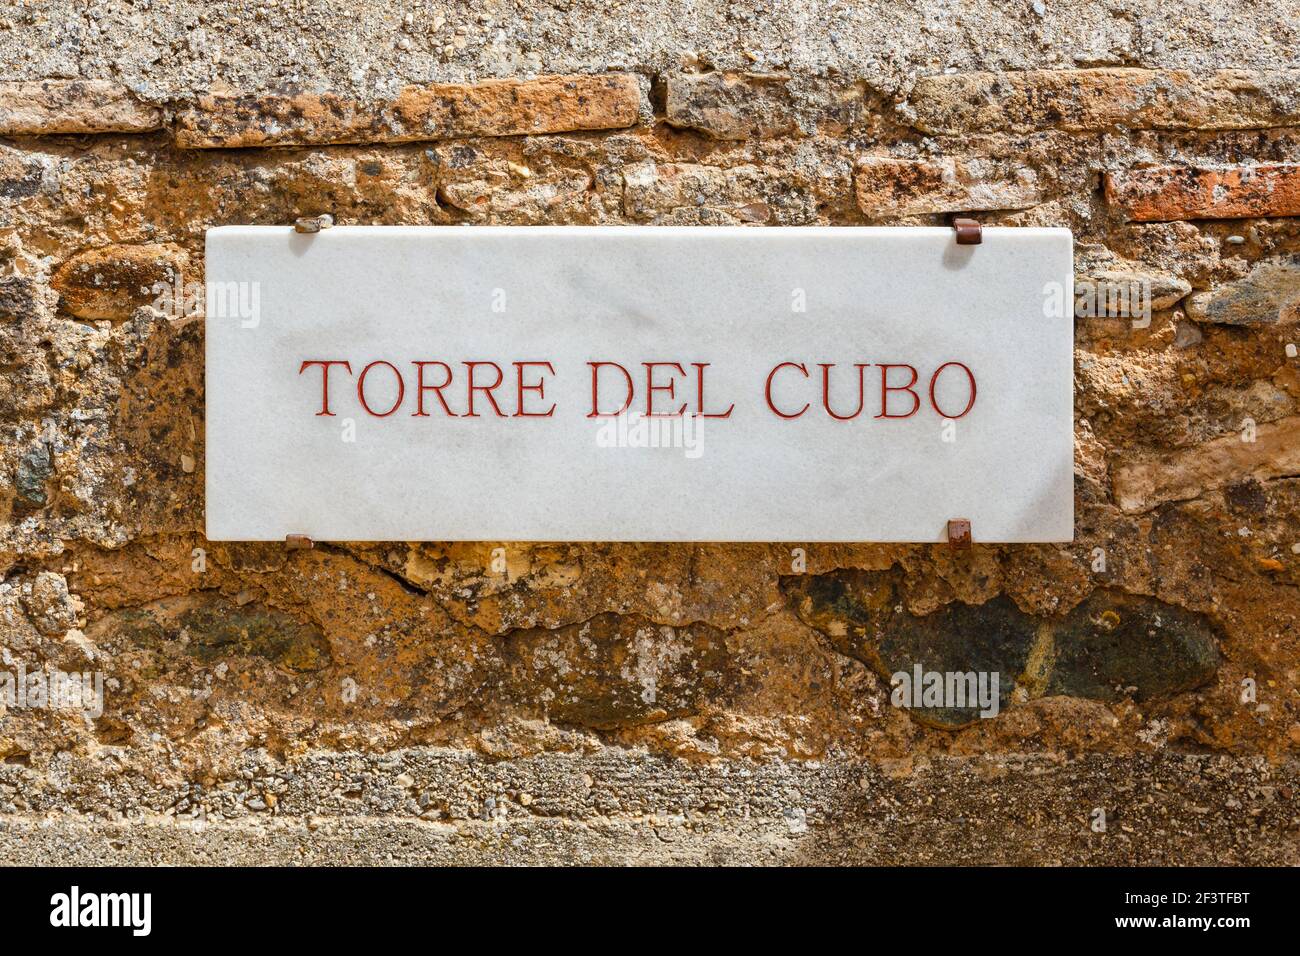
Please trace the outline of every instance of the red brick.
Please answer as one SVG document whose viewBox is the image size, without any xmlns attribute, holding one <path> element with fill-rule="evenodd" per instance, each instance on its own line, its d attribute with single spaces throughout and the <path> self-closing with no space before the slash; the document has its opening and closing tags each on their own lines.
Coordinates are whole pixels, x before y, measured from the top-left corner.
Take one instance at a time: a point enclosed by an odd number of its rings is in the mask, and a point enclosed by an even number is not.
<svg viewBox="0 0 1300 956">
<path fill-rule="evenodd" d="M 1131 221 L 1148 222 L 1193 219 L 1223 219 L 1295 216 L 1300 215 L 1300 164 L 1270 164 L 1207 168 L 1173 166 L 1141 168 L 1107 174 L 1105 184 L 1106 201 Z"/>
</svg>

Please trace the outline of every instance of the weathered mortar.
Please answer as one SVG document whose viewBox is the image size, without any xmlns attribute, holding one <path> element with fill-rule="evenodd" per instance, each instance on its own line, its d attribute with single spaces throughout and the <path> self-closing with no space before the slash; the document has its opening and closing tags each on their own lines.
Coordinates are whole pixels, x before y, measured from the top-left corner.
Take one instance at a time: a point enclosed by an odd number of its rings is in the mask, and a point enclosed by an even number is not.
<svg viewBox="0 0 1300 956">
<path fill-rule="evenodd" d="M 658 1 L 634 18 L 593 4 L 423 9 L 409 21 L 383 3 L 176 4 L 0 9 L 0 637 L 5 665 L 103 671 L 108 682 L 104 715 L 0 711 L 0 860 L 26 859 L 33 815 L 60 812 L 70 840 L 114 818 L 94 839 L 124 842 L 123 858 L 193 859 L 192 829 L 166 831 L 167 821 L 222 819 L 216 858 L 259 860 L 261 843 L 318 839 L 339 855 L 424 825 L 463 828 L 471 818 L 539 837 L 538 855 L 623 859 L 666 814 L 684 859 L 768 859 L 772 829 L 783 835 L 775 859 L 863 859 L 892 805 L 935 833 L 936 860 L 972 860 L 953 821 L 988 797 L 951 759 L 968 757 L 999 780 L 1010 810 L 991 815 L 985 839 L 1025 841 L 990 854 L 1002 860 L 1295 859 L 1295 755 L 1300 742 L 1300 207 L 1300 20 L 1293 4 L 1202 4 L 1176 12 L 1139 0 L 1121 18 L 1099 5 L 935 5 L 731 4 L 695 15 Z M 1076 540 L 1072 545 L 994 548 L 774 545 L 346 544 L 301 551 L 203 541 L 202 301 L 186 284 L 201 281 L 203 230 L 222 223 L 281 223 L 324 211 L 347 223 L 918 225 L 961 211 L 994 225 L 1063 225 L 1074 229 L 1080 280 L 1152 282 L 1151 323 L 1110 311 L 1076 320 Z M 888 674 L 915 664 L 1005 670 L 1001 715 L 913 714 L 889 706 Z M 1150 826 L 1120 848 L 1088 828 L 1092 807 L 1118 807 Z M 1132 798 L 1129 776 L 1187 792 L 1154 812 Z M 1032 766 L 1058 766 L 1068 796 L 1026 792 Z M 469 859 L 522 859 L 471 828 Z M 574 827 L 555 838 L 537 821 L 547 815 Z M 72 852 L 51 837 L 45 862 Z M 392 816 L 372 831 L 350 819 Z M 960 786 L 971 796 L 926 801 Z"/>
</svg>

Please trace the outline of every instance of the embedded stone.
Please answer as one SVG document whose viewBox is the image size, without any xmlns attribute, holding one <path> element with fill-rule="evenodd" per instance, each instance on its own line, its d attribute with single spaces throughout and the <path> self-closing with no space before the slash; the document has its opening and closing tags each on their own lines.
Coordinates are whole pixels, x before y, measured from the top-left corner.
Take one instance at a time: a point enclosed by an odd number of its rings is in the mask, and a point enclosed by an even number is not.
<svg viewBox="0 0 1300 956">
<path fill-rule="evenodd" d="M 77 610 L 64 576 L 55 572 L 41 571 L 21 585 L 20 600 L 29 618 L 40 633 L 47 636 L 61 636 L 77 624 Z"/>
<path fill-rule="evenodd" d="M 1267 325 L 1300 320 L 1300 254 L 1257 263 L 1246 277 L 1194 295 L 1188 300 L 1187 315 L 1197 321 L 1231 325 Z"/>
<path fill-rule="evenodd" d="M 1053 663 L 1047 693 L 1116 701 L 1130 695 L 1140 701 L 1166 698 L 1201 686 L 1213 679 L 1219 663 L 1217 632 L 1204 615 L 1142 596 L 1100 589 L 1073 610 L 1061 625 L 1053 629 Z"/>
<path fill-rule="evenodd" d="M 91 320 L 126 320 L 139 307 L 152 304 L 181 285 L 189 257 L 180 247 L 170 244 L 114 245 L 83 251 L 65 262 L 55 273 L 52 284 L 61 297 L 63 307 L 75 317 Z"/>
<path fill-rule="evenodd" d="M 1174 275 L 1144 269 L 1117 266 L 1092 270 L 1085 274 L 1078 274 L 1075 278 L 1076 317 L 1135 317 L 1141 310 L 1160 311 L 1172 308 L 1192 291 L 1190 283 Z"/>
<path fill-rule="evenodd" d="M 44 507 L 49 501 L 47 484 L 53 474 L 53 464 L 49 447 L 43 442 L 34 442 L 19 459 L 15 477 L 15 486 L 19 503 L 32 507 Z"/>
<path fill-rule="evenodd" d="M 769 220 L 773 212 L 766 202 L 767 197 L 762 171 L 755 166 L 745 165 L 730 169 L 694 163 L 661 163 L 648 161 L 630 165 L 624 169 L 623 207 L 626 214 L 636 219 L 660 222 L 687 211 L 701 224 L 739 224 L 751 220 L 755 209 L 761 206 Z"/>
<path fill-rule="evenodd" d="M 896 572 L 839 571 L 782 578 L 783 589 L 800 619 L 828 637 L 838 650 L 863 662 L 895 688 L 905 684 L 915 696 L 919 678 L 940 675 L 951 685 L 953 676 L 997 677 L 998 711 L 1012 703 L 1014 691 L 1027 698 L 1062 695 L 1109 701 L 1131 695 L 1140 700 L 1165 698 L 1202 685 L 1212 678 L 1219 663 L 1217 630 L 1205 616 L 1151 598 L 1099 590 L 1063 618 L 1026 614 L 1005 594 L 978 605 L 955 600 L 926 615 L 907 611 L 902 581 Z M 947 728 L 962 727 L 981 716 L 979 706 L 954 707 L 946 697 L 939 705 L 913 697 L 908 710 L 920 722 Z"/>
<path fill-rule="evenodd" d="M 894 574 L 843 570 L 827 574 L 783 578 L 783 584 L 800 619 L 825 634 L 841 652 L 857 658 L 888 682 L 905 674 L 913 695 L 921 693 L 913 678 L 913 674 L 954 674 L 997 675 L 998 710 L 1007 705 L 1030 659 L 1040 625 L 1003 594 L 981 605 L 952 602 L 931 613 L 917 616 L 907 611 Z M 963 726 L 980 717 L 979 706 L 913 706 L 910 713 L 923 722 L 950 728 Z"/>
<path fill-rule="evenodd" d="M 1206 492 L 1249 477 L 1266 480 L 1300 473 L 1300 416 L 1293 416 L 1275 422 L 1260 424 L 1245 422 L 1241 430 L 1199 445 L 1121 464 L 1113 468 L 1115 497 L 1121 509 L 1131 513 L 1145 512 L 1164 502 L 1194 499 Z"/>
<path fill-rule="evenodd" d="M 329 645 L 317 626 L 303 623 L 279 610 L 256 603 L 240 605 L 221 598 L 191 607 L 178 615 L 174 621 L 187 635 L 186 650 L 202 661 L 211 663 L 235 655 L 262 657 L 290 671 L 309 672 L 321 670 L 330 663 Z"/>
</svg>

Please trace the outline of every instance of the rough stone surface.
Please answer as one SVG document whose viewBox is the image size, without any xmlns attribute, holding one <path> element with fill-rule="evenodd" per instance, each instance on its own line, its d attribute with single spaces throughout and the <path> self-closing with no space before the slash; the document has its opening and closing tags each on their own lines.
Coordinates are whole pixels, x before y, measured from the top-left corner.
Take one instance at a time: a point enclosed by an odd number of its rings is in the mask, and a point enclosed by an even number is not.
<svg viewBox="0 0 1300 956">
<path fill-rule="evenodd" d="M 531 629 L 511 636 L 509 643 L 509 679 L 514 694 L 522 698 L 536 698 L 543 704 L 538 716 L 568 725 L 607 728 L 653 723 L 694 714 L 707 699 L 721 699 L 739 686 L 739 669 L 727 648 L 725 632 L 701 623 L 676 628 L 633 615 L 604 613 L 584 622 L 556 628 Z"/>
<path fill-rule="evenodd" d="M 10 104 L 17 84 L 38 84 L 39 135 L 6 131 L 0 144 L 0 667 L 100 672 L 104 713 L 0 706 L 0 862 L 529 862 L 1296 863 L 1300 739 L 1300 362 L 1292 293 L 1300 227 L 1294 197 L 1300 28 L 1292 0 L 1044 4 L 937 4 L 648 0 L 634 11 L 588 0 L 516 7 L 434 1 L 410 12 L 377 2 L 76 4 L 0 5 L 0 62 Z M 224 223 L 284 224 L 323 211 L 351 224 L 941 225 L 948 211 L 974 211 L 985 224 L 1071 227 L 1079 277 L 1106 286 L 1149 285 L 1151 315 L 1107 307 L 1075 322 L 1075 542 L 1019 548 L 902 546 L 445 543 L 320 543 L 310 552 L 203 540 L 203 294 L 203 230 Z M 1005 668 L 996 718 L 891 705 L 892 668 Z M 129 129 L 87 128 L 120 110 L 144 110 Z M 1118 822 L 1101 835 L 1088 826 L 1098 805 Z"/>
<path fill-rule="evenodd" d="M 197 93 L 223 82 L 237 89 L 271 89 L 287 80 L 352 92 L 392 89 L 405 83 L 602 70 L 612 64 L 647 73 L 703 67 L 734 71 L 781 68 L 802 76 L 861 75 L 894 90 L 921 76 L 960 72 L 1136 66 L 1149 69 L 1300 68 L 1300 33 L 1290 0 L 1262 0 L 1247 7 L 1214 0 L 1193 0 L 1174 9 L 1160 0 L 1130 0 L 1121 17 L 1099 3 L 1045 4 L 1041 14 L 1019 3 L 961 9 L 873 0 L 847 5 L 830 0 L 812 0 L 775 6 L 765 0 L 650 0 L 631 11 L 610 12 L 602 0 L 489 11 L 442 0 L 431 0 L 406 24 L 404 12 L 378 2 L 247 5 L 239 0 L 171 0 L 151 6 L 152 17 L 126 6 L 28 8 L 12 4 L 4 18 L 11 28 L 0 31 L 0 59 L 12 79 L 109 75 L 168 94 Z"/>
<path fill-rule="evenodd" d="M 21 811 L 0 816 L 0 864 L 28 866 L 55 860 L 70 864 L 330 865 L 344 859 L 355 865 L 539 864 L 806 865 L 1202 865 L 1295 866 L 1300 857 L 1294 796 L 1300 786 L 1300 767 L 1293 761 L 1274 766 L 1261 759 L 1153 752 L 1130 758 L 1095 753 L 1068 760 L 1045 756 L 900 757 L 883 763 L 840 760 L 830 763 L 736 760 L 725 775 L 701 765 L 609 748 L 596 754 L 550 753 L 510 761 L 438 748 L 401 748 L 382 755 L 311 754 L 279 761 L 260 751 L 241 761 L 234 786 L 198 781 L 166 783 L 70 761 L 66 771 L 78 788 L 94 782 L 104 796 L 96 813 Z M 15 763 L 0 768 L 1 787 L 39 783 L 40 775 Z M 67 792 L 32 790 L 22 807 L 68 807 Z M 1097 807 L 1114 823 L 1103 833 L 1090 828 Z"/>
</svg>

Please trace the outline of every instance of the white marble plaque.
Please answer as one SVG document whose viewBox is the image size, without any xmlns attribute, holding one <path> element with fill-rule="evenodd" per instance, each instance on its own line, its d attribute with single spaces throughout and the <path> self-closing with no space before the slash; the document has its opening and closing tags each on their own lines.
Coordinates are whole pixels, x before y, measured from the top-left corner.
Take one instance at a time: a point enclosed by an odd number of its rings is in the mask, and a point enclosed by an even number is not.
<svg viewBox="0 0 1300 956">
<path fill-rule="evenodd" d="M 945 540 L 948 519 L 970 519 L 975 542 L 1066 542 L 1073 538 L 1072 395 L 1072 238 L 1065 229 L 987 228 L 981 245 L 957 245 L 946 228 L 336 227 L 311 236 L 280 227 L 223 227 L 207 232 L 206 407 L 206 520 L 212 540 L 277 540 L 294 533 L 321 540 L 936 542 Z"/>
</svg>

